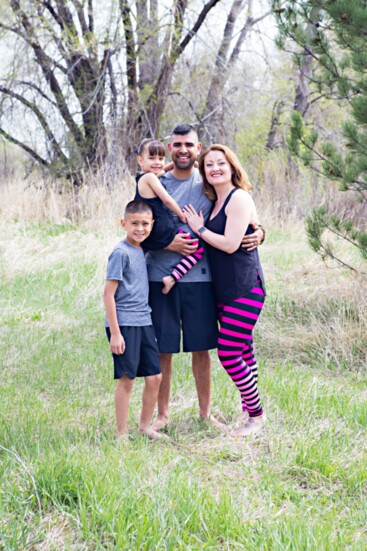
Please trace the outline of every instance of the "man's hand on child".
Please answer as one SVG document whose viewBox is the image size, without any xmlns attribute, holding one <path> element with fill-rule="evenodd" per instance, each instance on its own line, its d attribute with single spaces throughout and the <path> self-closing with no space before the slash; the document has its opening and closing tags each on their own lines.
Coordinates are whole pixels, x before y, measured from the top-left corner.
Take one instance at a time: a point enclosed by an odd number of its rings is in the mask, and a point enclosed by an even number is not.
<svg viewBox="0 0 367 551">
<path fill-rule="evenodd" d="M 111 335 L 110 344 L 111 352 L 117 355 L 121 355 L 124 353 L 125 349 L 126 348 L 124 339 L 122 335 L 121 334 L 117 334 L 115 335 Z"/>
<path fill-rule="evenodd" d="M 177 233 L 172 242 L 166 248 L 166 249 L 180 254 L 184 256 L 192 254 L 197 250 L 198 246 L 198 242 L 197 238 L 191 239 L 189 233 Z"/>
</svg>

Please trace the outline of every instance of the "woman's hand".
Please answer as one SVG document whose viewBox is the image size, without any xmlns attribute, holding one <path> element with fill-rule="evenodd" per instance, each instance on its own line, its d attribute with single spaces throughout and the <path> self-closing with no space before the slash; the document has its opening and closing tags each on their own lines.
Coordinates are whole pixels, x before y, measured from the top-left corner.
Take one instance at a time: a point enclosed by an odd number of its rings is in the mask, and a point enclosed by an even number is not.
<svg viewBox="0 0 367 551">
<path fill-rule="evenodd" d="M 202 209 L 198 214 L 194 207 L 190 204 L 191 205 L 187 205 L 182 209 L 186 217 L 187 221 L 187 223 L 194 232 L 197 233 L 197 230 L 203 226 L 204 226 L 204 218 L 202 213 Z"/>
</svg>

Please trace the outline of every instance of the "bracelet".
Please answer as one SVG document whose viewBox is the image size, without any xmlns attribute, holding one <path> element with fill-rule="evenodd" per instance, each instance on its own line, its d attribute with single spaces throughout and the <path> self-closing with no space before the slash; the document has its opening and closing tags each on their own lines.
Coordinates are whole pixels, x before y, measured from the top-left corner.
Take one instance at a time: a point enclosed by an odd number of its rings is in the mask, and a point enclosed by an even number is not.
<svg viewBox="0 0 367 551">
<path fill-rule="evenodd" d="M 263 232 L 263 236 L 260 242 L 260 245 L 264 243 L 266 235 L 266 231 L 264 227 L 263 226 L 258 224 L 258 229 L 259 227 L 262 231 Z"/>
</svg>

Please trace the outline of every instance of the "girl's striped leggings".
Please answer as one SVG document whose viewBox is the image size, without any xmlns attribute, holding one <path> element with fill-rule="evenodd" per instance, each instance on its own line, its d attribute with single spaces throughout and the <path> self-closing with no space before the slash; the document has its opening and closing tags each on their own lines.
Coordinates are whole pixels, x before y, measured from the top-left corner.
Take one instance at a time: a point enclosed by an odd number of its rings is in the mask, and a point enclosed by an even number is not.
<svg viewBox="0 0 367 551">
<path fill-rule="evenodd" d="M 256 417 L 263 413 L 262 407 L 257 388 L 258 373 L 256 360 L 253 349 L 253 329 L 264 305 L 265 295 L 259 279 L 254 288 L 245 296 L 224 305 L 218 304 L 218 312 L 220 324 L 218 343 L 218 356 L 222 365 L 238 389 L 241 395 L 242 409 L 249 412 L 250 417 Z"/>
<path fill-rule="evenodd" d="M 199 246 L 195 253 L 182 257 L 179 263 L 176 264 L 173 268 L 170 275 L 173 277 L 176 282 L 178 281 L 190 270 L 201 260 L 204 254 L 204 250 L 203 246 L 199 245 Z M 180 229 L 178 233 L 185 233 Z M 191 235 L 186 238 L 191 240 Z"/>
</svg>

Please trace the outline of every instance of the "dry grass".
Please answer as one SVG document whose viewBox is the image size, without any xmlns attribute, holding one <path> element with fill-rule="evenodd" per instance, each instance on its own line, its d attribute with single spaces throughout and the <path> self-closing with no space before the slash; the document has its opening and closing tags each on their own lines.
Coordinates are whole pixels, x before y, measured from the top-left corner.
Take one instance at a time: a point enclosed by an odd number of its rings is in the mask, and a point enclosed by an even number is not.
<svg viewBox="0 0 367 551">
<path fill-rule="evenodd" d="M 362 273 L 355 275 L 332 264 L 324 262 L 309 249 L 302 224 L 298 222 L 274 231 L 280 238 L 270 239 L 261 251 L 268 281 L 269 295 L 262 324 L 267 350 L 273 350 L 274 356 L 286 359 L 295 354 L 301 363 L 312 364 L 319 362 L 330 367 L 343 367 L 357 369 L 367 366 L 367 279 Z M 359 259 L 360 270 L 365 269 L 363 261 Z M 346 253 L 354 257 L 355 251 L 351 250 Z"/>
<path fill-rule="evenodd" d="M 261 321 L 261 335 L 265 335 L 267 353 L 286 360 L 294 355 L 304 364 L 319 362 L 325 365 L 358 369 L 366 364 L 367 336 L 367 282 L 364 276 L 352 277 L 350 273 L 323 262 L 310 250 L 296 209 L 291 212 L 290 203 L 283 202 L 285 186 L 281 187 L 281 174 L 278 170 L 277 180 L 274 184 L 273 193 L 278 182 L 280 195 L 273 195 L 273 206 L 265 193 L 259 209 L 261 218 L 268 231 L 266 242 L 260 251 L 267 278 L 269 294 L 265 311 Z M 56 271 L 82 264 L 95 265 L 95 271 L 89 278 L 77 300 L 79 309 L 101 297 L 107 255 L 121 235 L 118 223 L 125 204 L 133 196 L 133 185 L 122 185 L 112 190 L 94 183 L 81 189 L 77 197 L 69 192 L 60 193 L 56 186 L 18 182 L 2 184 L 0 188 L 0 247 L 6 274 L 11 278 L 14 274 L 37 273 L 52 268 Z M 278 217 L 281 204 L 288 213 L 281 222 Z M 352 256 L 356 253 L 351 249 L 348 254 Z M 47 320 L 53 326 L 54 322 Z"/>
<path fill-rule="evenodd" d="M 48 221 L 57 224 L 77 224 L 82 227 L 95 230 L 113 227 L 121 217 L 126 203 L 134 196 L 134 184 L 130 176 L 126 175 L 117 185 L 108 187 L 97 182 L 92 182 L 77 191 L 51 182 L 17 180 L 3 182 L 0 186 L 0 216 L 2 221 L 18 221 L 19 223 Z"/>
</svg>

